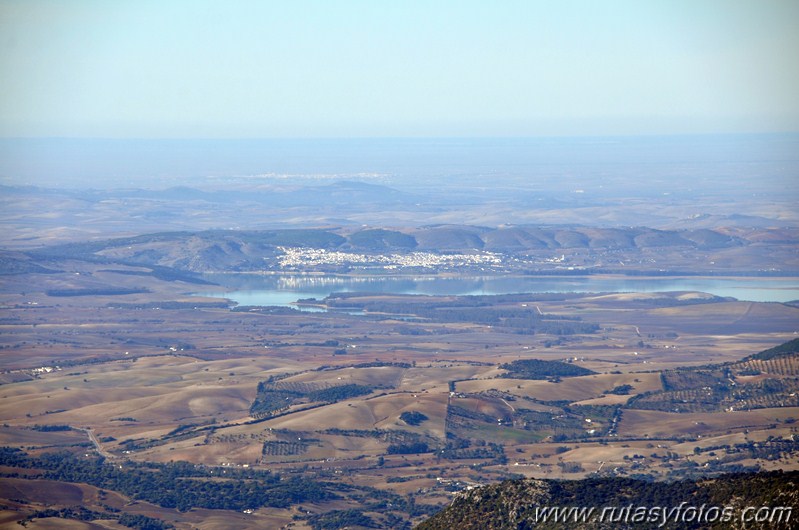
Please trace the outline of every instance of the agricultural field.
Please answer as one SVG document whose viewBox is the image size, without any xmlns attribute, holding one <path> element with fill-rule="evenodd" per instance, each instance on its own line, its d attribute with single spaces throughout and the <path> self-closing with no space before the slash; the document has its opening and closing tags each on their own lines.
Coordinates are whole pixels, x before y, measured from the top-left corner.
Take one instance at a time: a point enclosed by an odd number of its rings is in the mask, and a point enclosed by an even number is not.
<svg viewBox="0 0 799 530">
<path fill-rule="evenodd" d="M 25 519 L 32 529 L 56 520 L 70 528 L 90 528 L 105 516 L 104 528 L 120 528 L 131 517 L 143 516 L 179 528 L 224 526 L 228 528 L 322 528 L 326 524 L 358 524 L 400 528 L 421 521 L 450 501 L 453 492 L 514 477 L 565 478 L 604 476 L 671 479 L 742 470 L 799 469 L 799 375 L 798 308 L 791 304 L 742 302 L 698 293 L 618 294 L 524 294 L 485 296 L 431 296 L 348 293 L 314 301 L 317 313 L 274 307 L 239 307 L 192 295 L 194 280 L 139 275 L 135 269 L 69 259 L 58 264 L 66 272 L 25 274 L 3 284 L 0 344 L 4 370 L 0 377 L 0 432 L 3 511 L 0 520 L 9 525 Z M 154 477 L 153 470 L 187 485 L 182 496 L 168 497 L 169 483 L 154 482 L 147 491 L 129 487 L 131 477 Z M 82 523 L 78 514 L 60 511 L 79 504 L 91 512 Z M 100 285 L 112 284 L 123 290 L 100 292 Z M 216 495 L 229 500 L 215 504 L 206 500 Z"/>
</svg>

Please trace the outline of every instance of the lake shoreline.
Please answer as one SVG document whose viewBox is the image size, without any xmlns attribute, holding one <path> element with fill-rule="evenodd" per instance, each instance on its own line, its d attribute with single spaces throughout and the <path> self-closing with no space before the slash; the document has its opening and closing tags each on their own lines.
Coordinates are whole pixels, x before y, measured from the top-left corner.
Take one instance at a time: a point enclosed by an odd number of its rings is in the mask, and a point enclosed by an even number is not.
<svg viewBox="0 0 799 530">
<path fill-rule="evenodd" d="M 472 296 L 483 296 L 523 293 L 612 293 L 700 292 L 747 301 L 784 303 L 799 300 L 799 277 L 707 276 L 631 276 L 604 274 L 582 275 L 535 275 L 483 274 L 479 275 L 457 274 L 404 274 L 382 275 L 306 273 L 302 274 L 272 273 L 217 273 L 203 277 L 216 279 L 221 289 L 191 294 L 198 296 L 227 299 L 243 305 L 296 307 L 299 299 L 322 299 L 335 292 L 370 292 L 382 294 L 402 294 Z"/>
</svg>

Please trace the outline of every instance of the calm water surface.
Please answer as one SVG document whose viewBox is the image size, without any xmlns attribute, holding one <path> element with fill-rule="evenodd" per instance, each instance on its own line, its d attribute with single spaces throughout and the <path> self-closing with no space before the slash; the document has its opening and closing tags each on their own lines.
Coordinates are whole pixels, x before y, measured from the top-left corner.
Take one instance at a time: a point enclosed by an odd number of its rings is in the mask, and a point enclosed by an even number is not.
<svg viewBox="0 0 799 530">
<path fill-rule="evenodd" d="M 335 292 L 366 292 L 400 294 L 443 295 L 492 295 L 518 293 L 611 292 L 647 292 L 698 291 L 741 300 L 764 302 L 784 302 L 799 300 L 799 278 L 642 278 L 620 277 L 443 277 L 431 276 L 393 277 L 352 277 L 292 275 L 258 276 L 243 274 L 210 275 L 211 280 L 224 285 L 230 291 L 210 290 L 195 294 L 230 299 L 241 305 L 272 306 L 288 306 L 300 299 L 314 298 L 321 299 Z"/>
</svg>

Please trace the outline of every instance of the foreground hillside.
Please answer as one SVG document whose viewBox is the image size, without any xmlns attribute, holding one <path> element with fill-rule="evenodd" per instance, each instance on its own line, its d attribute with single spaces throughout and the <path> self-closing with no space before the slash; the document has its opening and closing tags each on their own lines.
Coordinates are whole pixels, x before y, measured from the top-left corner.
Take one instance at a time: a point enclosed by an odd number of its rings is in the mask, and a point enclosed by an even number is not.
<svg viewBox="0 0 799 530">
<path fill-rule="evenodd" d="M 783 529 L 796 528 L 797 510 L 799 506 L 799 472 L 774 472 L 768 473 L 726 475 L 711 479 L 665 483 L 657 483 L 621 478 L 595 478 L 576 481 L 560 481 L 527 479 L 510 481 L 461 492 L 449 507 L 418 526 L 416 530 L 504 530 L 530 528 L 550 529 L 689 528 L 756 528 Z"/>
</svg>

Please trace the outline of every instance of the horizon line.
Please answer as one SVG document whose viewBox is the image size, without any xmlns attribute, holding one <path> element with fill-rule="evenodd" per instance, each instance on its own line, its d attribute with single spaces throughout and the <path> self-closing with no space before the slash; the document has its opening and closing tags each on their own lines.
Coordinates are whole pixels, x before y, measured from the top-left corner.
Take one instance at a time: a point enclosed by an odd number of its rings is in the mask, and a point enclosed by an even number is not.
<svg viewBox="0 0 799 530">
<path fill-rule="evenodd" d="M 733 137 L 756 136 L 784 136 L 799 135 L 799 129 L 786 131 L 730 132 L 700 132 L 666 133 L 616 134 L 562 134 L 540 135 L 487 135 L 483 136 L 473 135 L 458 136 L 454 135 L 435 135 L 413 136 L 394 135 L 376 136 L 235 136 L 223 137 L 205 136 L 199 137 L 183 136 L 61 136 L 57 135 L 47 136 L 0 136 L 0 141 L 28 140 L 103 141 L 281 141 L 368 140 L 528 140 L 573 139 L 622 138 L 666 138 L 689 137 Z"/>
</svg>

